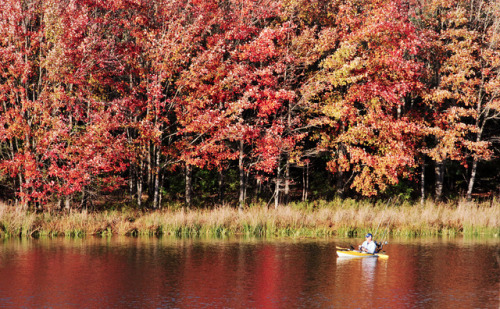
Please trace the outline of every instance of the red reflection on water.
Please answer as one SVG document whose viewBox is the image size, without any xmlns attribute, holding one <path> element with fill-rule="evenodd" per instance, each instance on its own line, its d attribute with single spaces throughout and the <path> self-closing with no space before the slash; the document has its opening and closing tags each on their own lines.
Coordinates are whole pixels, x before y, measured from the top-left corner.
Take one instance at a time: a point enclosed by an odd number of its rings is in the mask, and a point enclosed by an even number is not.
<svg viewBox="0 0 500 309">
<path fill-rule="evenodd" d="M 248 306 L 262 308 L 275 308 L 280 306 L 280 302 L 292 295 L 298 295 L 297 287 L 301 286 L 303 273 L 301 265 L 287 263 L 287 259 L 283 258 L 285 254 L 280 246 L 263 244 L 256 247 L 243 245 L 239 245 L 219 251 L 209 247 L 200 247 L 194 246 L 187 249 L 186 258 L 182 267 L 183 272 L 178 294 L 180 301 L 175 304 L 182 308 L 190 308 L 208 305 L 217 307 L 242 308 Z M 287 287 L 287 283 L 293 280 L 294 284 Z M 298 259 L 303 260 L 304 256 Z"/>
<path fill-rule="evenodd" d="M 499 269 L 493 256 L 477 252 L 492 252 L 491 247 L 461 247 L 439 244 L 432 246 L 414 244 L 394 245 L 389 249 L 389 260 L 366 259 L 350 260 L 336 259 L 334 244 L 321 245 L 317 243 L 218 241 L 214 242 L 187 240 L 180 241 L 140 240 L 131 238 L 119 241 L 102 239 L 79 241 L 58 240 L 21 242 L 6 242 L 0 245 L 0 307 L 21 307 L 38 308 L 42 307 L 135 308 L 275 308 L 311 307 L 388 308 L 464 308 L 469 307 L 498 308 Z"/>
<path fill-rule="evenodd" d="M 278 271 L 279 261 L 276 260 L 276 247 L 267 246 L 258 251 L 261 258 L 258 259 L 254 276 L 255 275 L 257 277 L 255 289 L 256 293 L 255 298 L 257 306 L 263 308 L 273 308 L 272 300 L 276 298 L 278 278 Z"/>
</svg>

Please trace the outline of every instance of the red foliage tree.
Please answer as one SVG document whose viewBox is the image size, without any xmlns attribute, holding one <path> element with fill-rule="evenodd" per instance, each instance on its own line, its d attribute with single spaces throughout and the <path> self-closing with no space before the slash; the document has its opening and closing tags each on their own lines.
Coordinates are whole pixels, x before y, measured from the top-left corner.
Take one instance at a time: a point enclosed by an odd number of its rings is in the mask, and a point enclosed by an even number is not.
<svg viewBox="0 0 500 309">
<path fill-rule="evenodd" d="M 295 93 L 290 87 L 289 68 L 294 65 L 294 59 L 287 53 L 293 32 L 291 23 L 280 23 L 281 6 L 277 1 L 231 1 L 217 7 L 219 13 L 214 15 L 214 22 L 211 35 L 207 37 L 204 49 L 196 58 L 179 82 L 183 94 L 177 107 L 177 115 L 181 128 L 185 150 L 183 154 L 186 162 L 200 167 L 215 166 L 222 169 L 224 162 L 238 158 L 240 177 L 240 208 L 243 204 L 245 193 L 245 176 L 249 170 L 260 171 L 272 174 L 278 168 L 283 152 L 291 153 L 295 143 L 301 136 L 292 130 L 297 123 L 288 112 L 295 99 Z"/>
<path fill-rule="evenodd" d="M 287 0 L 171 1 L 7 0 L 0 3 L 0 181 L 14 190 L 23 204 L 77 199 L 86 204 L 91 193 L 118 188 L 128 176 L 130 192 L 141 206 L 144 188 L 154 209 L 161 205 L 160 192 L 166 173 L 185 168 L 187 205 L 191 203 L 191 174 L 193 169 L 217 169 L 220 174 L 236 164 L 239 174 L 239 205 L 244 206 L 247 185 L 253 181 L 273 187 L 276 206 L 287 199 L 292 181 L 289 170 L 310 155 L 328 154 L 327 168 L 361 194 L 375 195 L 411 176 L 417 166 L 431 157 L 440 171 L 443 161 L 455 160 L 471 167 L 467 195 L 471 197 L 479 161 L 491 157 L 491 124 L 499 119 L 499 19 L 498 0 L 477 5 L 477 1 Z"/>
<path fill-rule="evenodd" d="M 3 172 L 11 177 L 22 203 L 31 202 L 47 202 L 53 197 L 69 197 L 79 192 L 88 192 L 89 186 L 96 185 L 98 190 L 114 187 L 119 179 L 116 174 L 125 170 L 126 165 L 121 155 L 125 152 L 122 135 L 118 133 L 121 127 L 119 107 L 109 98 L 114 81 L 112 77 L 120 74 L 120 44 L 112 34 L 118 30 L 119 21 L 100 12 L 103 8 L 90 5 L 82 1 L 34 1 L 4 1 L 1 5 L 2 41 L 0 45 L 2 57 L 1 67 L 2 77 L 1 97 L 2 103 L 2 112 L 0 116 L 2 145 L 10 145 L 0 163 Z"/>
</svg>

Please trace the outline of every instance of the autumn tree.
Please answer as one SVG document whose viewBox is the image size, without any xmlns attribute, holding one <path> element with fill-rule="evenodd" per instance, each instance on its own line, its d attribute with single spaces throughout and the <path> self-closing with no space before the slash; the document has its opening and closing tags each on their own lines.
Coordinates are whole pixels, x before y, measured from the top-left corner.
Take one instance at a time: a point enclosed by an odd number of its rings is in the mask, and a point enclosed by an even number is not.
<svg viewBox="0 0 500 309">
<path fill-rule="evenodd" d="M 8 151 L 3 153 L 0 164 L 2 172 L 10 176 L 23 205 L 28 202 L 45 203 L 54 197 L 69 198 L 77 193 L 88 192 L 89 186 L 95 185 L 98 192 L 107 187 L 114 188 L 120 181 L 119 173 L 125 170 L 123 139 L 119 133 L 121 109 L 110 99 L 112 76 L 120 74 L 120 44 L 112 34 L 119 26 L 112 20 L 106 20 L 101 7 L 88 6 L 84 1 L 34 1 L 4 1 L 1 5 L 2 40 L 1 45 L 1 90 L 2 110 L 0 116 L 2 145 L 8 145 Z"/>
<path fill-rule="evenodd" d="M 443 193 L 444 166 L 451 163 L 467 168 L 467 198 L 472 198 L 481 163 L 494 157 L 500 114 L 499 44 L 500 32 L 499 1 L 467 0 L 391 1 L 373 0 L 239 0 L 105 1 L 83 0 L 7 0 L 0 2 L 0 180 L 3 192 L 15 192 L 18 203 L 40 205 L 47 202 L 87 205 L 104 192 L 128 186 L 131 199 L 142 209 L 145 195 L 147 207 L 159 208 L 163 189 L 182 183 L 186 205 L 192 205 L 195 173 L 218 177 L 220 203 L 222 199 L 223 176 L 231 175 L 240 209 L 246 204 L 248 187 L 255 186 L 255 197 L 262 197 L 261 185 L 276 206 L 289 200 L 296 170 L 312 160 L 323 163 L 336 179 L 338 193 L 347 185 L 366 197 L 389 192 L 403 179 L 417 186 L 416 173 L 420 172 L 421 192 L 424 199 L 425 163 L 431 161 L 436 175 L 435 196 L 439 199 Z M 304 199 L 307 180 L 304 175 Z"/>
<path fill-rule="evenodd" d="M 294 65 L 291 53 L 287 53 L 294 29 L 290 22 L 280 22 L 281 5 L 277 1 L 231 1 L 219 5 L 220 14 L 211 35 L 207 37 L 205 48 L 193 62 L 180 81 L 183 91 L 182 101 L 178 106 L 177 117 L 182 125 L 182 131 L 188 137 L 184 154 L 192 164 L 201 167 L 215 167 L 222 169 L 225 161 L 238 160 L 239 178 L 239 201 L 240 209 L 244 204 L 249 171 L 262 172 L 268 175 L 276 174 L 276 189 L 278 193 L 281 168 L 280 164 L 284 153 L 291 154 L 300 135 L 292 130 L 299 119 L 293 119 L 291 112 L 296 93 L 292 90 L 290 80 L 294 73 L 289 68 Z M 260 179 L 268 179 L 265 174 Z"/>
<path fill-rule="evenodd" d="M 183 142 L 181 129 L 183 125 L 183 114 L 175 114 L 179 107 L 179 98 L 184 86 L 179 84 L 179 78 L 189 67 L 193 60 L 203 48 L 204 41 L 212 27 L 214 16 L 217 12 L 214 1 L 197 2 L 178 0 L 180 1 L 150 1 L 135 8 L 130 25 L 133 30 L 131 34 L 140 52 L 140 57 L 131 61 L 130 80 L 128 90 L 130 105 L 133 109 L 130 114 L 128 133 L 129 142 L 134 150 L 135 155 L 130 175 L 130 190 L 137 195 L 137 203 L 141 205 L 143 185 L 147 184 L 148 194 L 154 209 L 160 205 L 160 185 L 163 175 L 167 169 L 179 168 L 180 163 L 185 162 L 186 177 L 188 181 L 190 163 L 182 158 L 190 151 Z"/>
<path fill-rule="evenodd" d="M 423 152 L 435 161 L 435 197 L 441 199 L 443 188 L 444 166 L 448 160 L 457 161 L 467 167 L 472 161 L 468 183 L 467 196 L 470 200 L 475 181 L 478 163 L 481 159 L 488 159 L 492 154 L 488 137 L 483 134 L 490 121 L 499 117 L 498 94 L 498 24 L 498 1 L 445 1 L 435 0 L 417 5 L 420 13 L 416 15 L 415 23 L 429 40 L 429 47 L 422 53 L 426 54 L 427 71 L 426 80 L 430 90 L 423 97 L 425 104 L 427 126 L 426 130 L 427 142 Z"/>
<path fill-rule="evenodd" d="M 317 106 L 313 111 L 317 116 L 309 120 L 321 128 L 318 132 L 318 147 L 332 156 L 327 168 L 333 172 L 353 172 L 351 187 L 364 195 L 370 196 L 386 190 L 388 186 L 397 184 L 400 177 L 410 177 L 410 167 L 417 166 L 415 157 L 421 123 L 413 120 L 415 111 L 408 97 L 421 87 L 419 80 L 422 65 L 415 58 L 422 42 L 409 19 L 409 9 L 403 1 L 355 1 L 348 4 L 339 1 L 336 24 L 337 32 L 326 44 L 335 48 L 325 48 L 326 54 L 320 65 L 320 70 L 309 82 L 304 90 L 305 96 Z"/>
</svg>

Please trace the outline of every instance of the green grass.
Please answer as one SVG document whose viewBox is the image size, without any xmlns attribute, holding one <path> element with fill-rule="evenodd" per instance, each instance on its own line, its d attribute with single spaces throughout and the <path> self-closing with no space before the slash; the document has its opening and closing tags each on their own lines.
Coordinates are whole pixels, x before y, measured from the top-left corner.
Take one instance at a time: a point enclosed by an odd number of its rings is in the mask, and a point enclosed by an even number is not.
<svg viewBox="0 0 500 309">
<path fill-rule="evenodd" d="M 156 211 L 143 212 L 128 208 L 121 211 L 117 210 L 98 212 L 76 211 L 35 213 L 0 204 L 0 237 L 66 236 L 71 237 L 81 237 L 87 235 L 127 235 L 132 236 L 151 235 L 169 235 L 181 237 L 192 237 L 205 236 L 224 237 L 235 235 L 270 237 L 321 237 L 330 236 L 355 237 L 370 232 L 410 237 L 444 235 L 453 237 L 458 235 L 471 236 L 484 235 L 498 237 L 500 233 L 500 206 L 499 202 L 479 204 L 462 201 L 454 204 L 436 203 L 429 201 L 422 206 L 418 204 L 392 204 L 381 200 L 375 203 L 336 199 L 332 201 L 316 201 L 309 203 L 295 203 L 275 209 L 267 209 L 264 204 L 251 205 L 241 212 L 234 208 L 226 207 L 219 207 L 212 209 L 201 209 L 183 210 L 179 205 Z"/>
</svg>

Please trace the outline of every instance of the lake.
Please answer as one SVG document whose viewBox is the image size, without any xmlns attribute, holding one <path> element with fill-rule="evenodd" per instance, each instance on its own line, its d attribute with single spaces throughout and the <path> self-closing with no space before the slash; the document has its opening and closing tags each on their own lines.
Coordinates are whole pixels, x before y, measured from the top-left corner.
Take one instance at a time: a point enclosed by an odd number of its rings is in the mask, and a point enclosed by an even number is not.
<svg viewBox="0 0 500 309">
<path fill-rule="evenodd" d="M 500 239 L 496 238 L 483 239 L 445 238 L 391 239 L 385 249 L 390 258 L 386 260 L 373 258 L 343 259 L 336 257 L 335 247 L 360 244 L 362 239 L 340 238 L 318 239 L 258 239 L 254 238 L 196 239 L 112 237 L 108 238 L 88 237 L 83 239 L 60 238 L 50 239 L 16 239 L 0 240 L 0 308 L 345 308 L 499 308 L 500 275 L 499 260 Z"/>
</svg>

